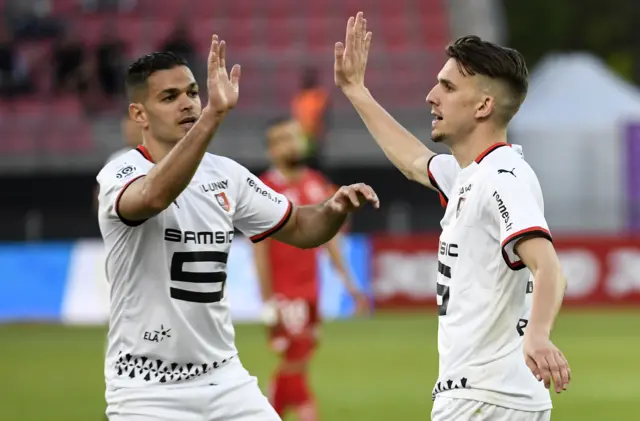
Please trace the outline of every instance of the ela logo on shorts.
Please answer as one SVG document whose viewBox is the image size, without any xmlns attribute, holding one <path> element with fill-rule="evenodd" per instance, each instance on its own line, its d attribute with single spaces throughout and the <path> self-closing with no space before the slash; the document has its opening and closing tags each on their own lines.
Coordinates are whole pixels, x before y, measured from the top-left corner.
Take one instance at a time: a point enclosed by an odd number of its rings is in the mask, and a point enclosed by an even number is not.
<svg viewBox="0 0 640 421">
<path fill-rule="evenodd" d="M 215 196 L 216 200 L 222 209 L 229 213 L 230 209 L 230 205 L 225 193 L 226 192 L 219 192 L 221 193 L 217 193 L 213 196 Z"/>
</svg>

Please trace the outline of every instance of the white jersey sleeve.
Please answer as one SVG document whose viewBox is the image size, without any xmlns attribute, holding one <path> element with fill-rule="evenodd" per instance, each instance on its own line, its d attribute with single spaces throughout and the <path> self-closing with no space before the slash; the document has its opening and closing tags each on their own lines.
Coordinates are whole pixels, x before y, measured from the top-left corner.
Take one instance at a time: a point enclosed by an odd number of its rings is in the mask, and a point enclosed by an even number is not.
<svg viewBox="0 0 640 421">
<path fill-rule="evenodd" d="M 238 229 L 253 242 L 256 243 L 265 239 L 279 230 L 288 222 L 293 210 L 292 205 L 286 197 L 267 186 L 256 176 L 244 167 L 236 163 L 235 175 L 237 180 L 238 189 L 236 193 L 237 206 L 234 216 L 234 225 Z"/>
<path fill-rule="evenodd" d="M 517 242 L 524 237 L 529 235 L 542 236 L 552 241 L 550 232 L 544 215 L 542 193 L 533 172 L 521 174 L 517 176 L 511 171 L 499 170 L 496 176 L 491 177 L 491 185 L 488 192 L 491 196 L 489 205 L 491 214 L 500 225 L 499 238 L 501 244 L 503 257 L 507 265 L 514 270 L 523 269 L 525 266 L 515 252 L 514 247 Z"/>
<path fill-rule="evenodd" d="M 455 159 L 452 155 L 440 154 L 436 154 L 430 158 L 427 165 L 428 176 L 432 185 L 438 192 L 441 198 L 441 201 L 444 207 L 449 200 L 451 190 L 460 171 L 460 167 Z"/>
<path fill-rule="evenodd" d="M 142 166 L 130 160 L 126 160 L 121 156 L 110 162 L 101 170 L 97 177 L 99 188 L 98 200 L 99 202 L 99 216 L 107 220 L 118 220 L 128 226 L 136 226 L 141 224 L 145 221 L 129 221 L 123 218 L 119 213 L 118 207 L 120 198 L 122 194 L 131 183 L 147 174 L 148 168 Z"/>
</svg>

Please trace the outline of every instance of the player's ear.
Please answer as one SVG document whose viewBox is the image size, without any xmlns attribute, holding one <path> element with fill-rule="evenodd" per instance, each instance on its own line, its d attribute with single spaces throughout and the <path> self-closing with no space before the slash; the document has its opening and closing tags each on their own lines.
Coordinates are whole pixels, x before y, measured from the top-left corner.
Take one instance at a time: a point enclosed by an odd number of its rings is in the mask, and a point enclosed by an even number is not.
<svg viewBox="0 0 640 421">
<path fill-rule="evenodd" d="M 148 124 L 146 114 L 143 109 L 142 104 L 138 103 L 130 103 L 128 111 L 129 111 L 129 115 L 130 119 L 141 125 L 142 127 L 146 128 Z"/>
<path fill-rule="evenodd" d="M 475 117 L 478 119 L 485 119 L 489 117 L 493 113 L 495 109 L 495 98 L 491 96 L 487 95 L 482 95 L 481 99 L 478 104 L 476 110 Z"/>
</svg>

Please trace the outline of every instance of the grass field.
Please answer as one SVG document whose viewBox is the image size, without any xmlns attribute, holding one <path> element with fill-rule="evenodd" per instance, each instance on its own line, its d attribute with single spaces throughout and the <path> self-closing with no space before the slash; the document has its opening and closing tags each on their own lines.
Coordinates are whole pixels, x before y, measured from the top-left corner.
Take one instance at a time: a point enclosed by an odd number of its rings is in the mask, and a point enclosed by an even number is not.
<svg viewBox="0 0 640 421">
<path fill-rule="evenodd" d="M 322 344 L 313 368 L 312 382 L 317 392 L 322 419 L 333 421 L 372 420 L 428 420 L 431 407 L 431 389 L 437 373 L 436 318 L 422 315 L 379 315 L 373 318 L 330 323 L 324 326 Z M 0 421 L 102 421 L 104 410 L 102 364 L 105 329 L 101 328 L 87 328 L 44 325 L 0 325 Z M 554 335 L 555 342 L 566 353 L 572 368 L 573 382 L 567 392 L 553 397 L 555 407 L 552 419 L 566 421 L 640 420 L 640 309 L 636 310 L 596 312 L 566 311 L 560 316 Z M 254 325 L 238 325 L 237 329 L 238 345 L 244 365 L 261 379 L 263 387 L 267 382 L 275 361 L 266 348 L 263 327 Z"/>
</svg>

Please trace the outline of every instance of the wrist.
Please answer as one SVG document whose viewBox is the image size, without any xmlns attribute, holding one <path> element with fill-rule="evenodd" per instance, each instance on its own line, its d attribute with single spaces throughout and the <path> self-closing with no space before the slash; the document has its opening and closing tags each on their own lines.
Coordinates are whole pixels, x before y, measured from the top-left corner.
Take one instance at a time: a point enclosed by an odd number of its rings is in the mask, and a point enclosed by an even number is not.
<svg viewBox="0 0 640 421">
<path fill-rule="evenodd" d="M 353 85 L 348 85 L 341 87 L 342 91 L 349 100 L 356 100 L 368 96 L 369 92 L 367 88 L 362 84 L 357 84 Z"/>
<path fill-rule="evenodd" d="M 538 325 L 529 321 L 525 331 L 525 336 L 536 337 L 544 337 L 548 339 L 551 333 L 551 328 L 549 327 Z"/>
<path fill-rule="evenodd" d="M 202 109 L 202 113 L 201 117 L 204 117 L 211 121 L 218 123 L 222 121 L 227 114 L 228 110 L 221 111 L 217 109 L 209 103 Z"/>
</svg>

